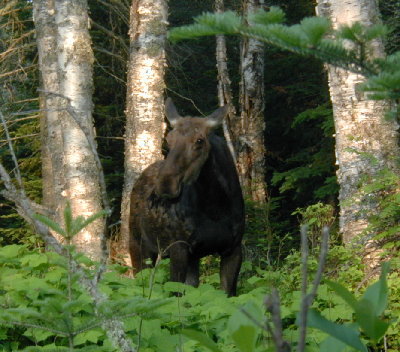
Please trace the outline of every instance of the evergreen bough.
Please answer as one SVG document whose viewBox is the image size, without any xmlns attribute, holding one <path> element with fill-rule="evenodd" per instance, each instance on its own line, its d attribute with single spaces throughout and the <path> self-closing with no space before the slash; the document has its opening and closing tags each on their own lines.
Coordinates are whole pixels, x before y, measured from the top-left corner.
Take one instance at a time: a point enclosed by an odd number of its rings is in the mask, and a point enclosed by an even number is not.
<svg viewBox="0 0 400 352">
<path fill-rule="evenodd" d="M 195 18 L 193 24 L 172 29 L 169 33 L 169 39 L 174 42 L 185 39 L 193 39 L 204 36 L 223 34 L 228 35 L 239 35 L 259 40 L 267 44 L 302 55 L 315 57 L 329 64 L 363 75 L 367 78 L 366 82 L 360 85 L 359 90 L 368 93 L 368 98 L 376 100 L 389 99 L 395 101 L 400 99 L 400 52 L 396 52 L 383 58 L 377 58 L 372 56 L 369 49 L 373 41 L 388 35 L 389 30 L 386 26 L 379 24 L 367 27 L 358 22 L 341 27 L 337 30 L 333 30 L 330 21 L 323 17 L 306 17 L 299 24 L 291 25 L 284 24 L 285 18 L 284 12 L 275 6 L 268 11 L 260 10 L 254 13 L 245 21 L 244 18 L 231 11 L 220 13 L 205 13 Z M 389 116 L 398 117 L 399 110 L 396 106 L 396 111 L 392 111 Z"/>
</svg>

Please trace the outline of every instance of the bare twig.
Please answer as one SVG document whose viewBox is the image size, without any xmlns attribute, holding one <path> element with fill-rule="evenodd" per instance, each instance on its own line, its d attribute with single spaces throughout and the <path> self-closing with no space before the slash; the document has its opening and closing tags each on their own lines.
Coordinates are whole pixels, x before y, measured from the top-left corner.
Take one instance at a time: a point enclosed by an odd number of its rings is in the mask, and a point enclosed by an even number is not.
<svg viewBox="0 0 400 352">
<path fill-rule="evenodd" d="M 306 329 L 306 318 L 308 306 L 307 301 L 307 277 L 308 273 L 307 270 L 308 250 L 307 225 L 302 225 L 300 233 L 301 235 L 301 269 L 302 279 L 301 288 L 302 298 L 300 310 L 299 325 L 299 332 L 298 351 L 303 352 L 305 347 Z"/>
<path fill-rule="evenodd" d="M 126 55 L 130 54 L 129 53 L 129 47 L 124 40 L 124 39 L 116 35 L 115 34 L 115 33 L 109 30 L 98 23 L 93 21 L 91 21 L 91 24 L 96 28 L 100 30 L 111 38 L 115 39 L 116 41 L 120 43 Z"/>
<path fill-rule="evenodd" d="M 275 344 L 277 352 L 290 352 L 290 346 L 288 342 L 283 339 L 283 332 L 281 315 L 280 306 L 280 300 L 278 291 L 274 287 L 270 294 L 266 298 L 265 303 L 267 310 L 271 313 L 272 321 L 274 326 L 274 330 L 269 324 L 267 326 L 270 333 Z"/>
<path fill-rule="evenodd" d="M 223 130 L 225 138 L 235 164 L 237 166 L 237 157 L 233 142 L 232 123 L 232 119 L 236 119 L 236 110 L 233 101 L 232 96 L 231 81 L 229 75 L 227 63 L 227 52 L 225 36 L 223 35 L 216 35 L 216 60 L 218 75 L 218 98 L 220 106 L 229 105 L 228 115 L 223 122 Z M 221 14 L 224 10 L 224 0 L 215 0 L 215 11 Z"/>
<path fill-rule="evenodd" d="M 191 102 L 194 107 L 201 115 L 201 116 L 205 116 L 205 115 L 198 107 L 193 100 L 180 94 L 177 92 L 167 87 L 166 89 L 169 91 L 170 91 L 181 98 Z"/>
<path fill-rule="evenodd" d="M 302 298 L 299 317 L 299 331 L 298 352 L 303 352 L 305 348 L 305 344 L 307 323 L 307 313 L 317 293 L 318 287 L 321 281 L 323 272 L 325 265 L 327 256 L 329 239 L 329 228 L 325 226 L 322 232 L 322 239 L 319 260 L 317 272 L 313 281 L 311 292 L 307 295 L 307 266 L 308 254 L 307 231 L 307 226 L 303 225 L 301 228 L 301 238 L 302 264 Z"/>
<path fill-rule="evenodd" d="M 36 137 L 40 135 L 37 133 L 34 134 L 30 134 L 17 137 L 9 138 L 8 138 L 4 140 L 0 140 L 0 143 L 5 143 L 3 144 L 9 143 L 9 142 L 18 140 L 23 139 L 34 137 Z"/>
<path fill-rule="evenodd" d="M 22 180 L 18 162 L 14 151 L 13 145 L 11 142 L 11 140 L 6 122 L 4 116 L 0 110 L 0 116 L 8 144 L 10 153 L 15 167 L 15 175 L 18 183 L 21 189 L 21 193 L 22 191 L 24 195 L 25 194 L 23 182 Z"/>
<path fill-rule="evenodd" d="M 318 268 L 313 282 L 312 289 L 309 295 L 309 300 L 310 300 L 309 304 L 310 306 L 317 293 L 318 287 L 321 281 L 323 272 L 324 270 L 328 252 L 329 236 L 329 229 L 326 225 L 322 231 L 322 239 L 319 259 Z"/>
<path fill-rule="evenodd" d="M 0 321 L 0 325 L 3 325 L 20 326 L 28 328 L 40 329 L 46 331 L 56 334 L 60 336 L 69 336 L 67 335 L 69 334 L 64 331 L 50 328 L 46 326 L 41 326 L 43 325 L 29 323 L 14 321 Z"/>
</svg>

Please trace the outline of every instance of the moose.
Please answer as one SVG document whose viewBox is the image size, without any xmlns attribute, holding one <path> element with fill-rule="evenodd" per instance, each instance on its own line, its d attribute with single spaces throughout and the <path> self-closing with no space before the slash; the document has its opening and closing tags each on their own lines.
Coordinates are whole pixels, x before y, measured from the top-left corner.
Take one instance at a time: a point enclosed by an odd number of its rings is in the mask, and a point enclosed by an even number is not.
<svg viewBox="0 0 400 352">
<path fill-rule="evenodd" d="M 213 132 L 222 124 L 227 112 L 227 107 L 221 107 L 206 117 L 180 117 L 171 99 L 167 98 L 165 105 L 165 114 L 172 128 L 166 137 L 169 151 L 165 159 L 155 162 L 145 169 L 134 185 L 131 195 L 131 206 L 129 223 L 130 229 L 130 255 L 135 272 L 144 269 L 144 259 L 150 258 L 154 265 L 159 254 L 170 258 L 170 280 L 184 283 L 197 287 L 199 283 L 199 258 L 212 254 L 220 255 L 220 277 L 222 289 L 230 296 L 236 295 L 237 280 L 242 261 L 241 242 L 244 230 L 244 202 L 234 162 L 225 140 Z"/>
</svg>

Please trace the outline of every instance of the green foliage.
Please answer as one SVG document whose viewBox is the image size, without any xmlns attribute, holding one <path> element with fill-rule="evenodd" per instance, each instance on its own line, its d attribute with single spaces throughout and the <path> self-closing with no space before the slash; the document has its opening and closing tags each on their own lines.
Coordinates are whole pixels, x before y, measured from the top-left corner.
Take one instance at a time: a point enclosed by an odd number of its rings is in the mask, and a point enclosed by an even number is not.
<svg viewBox="0 0 400 352">
<path fill-rule="evenodd" d="M 389 323 L 385 321 L 381 320 L 381 316 L 387 306 L 388 294 L 387 280 L 388 268 L 388 263 L 384 263 L 379 281 L 368 287 L 362 297 L 358 300 L 343 286 L 337 283 L 327 281 L 327 284 L 334 292 L 348 304 L 354 313 L 354 324 L 346 325 L 335 324 L 329 321 L 313 310 L 309 312 L 309 322 L 310 326 L 317 328 L 327 333 L 336 339 L 354 348 L 359 351 L 367 351 L 367 348 L 359 337 L 359 327 L 374 345 L 380 341 L 389 327 Z"/>
<path fill-rule="evenodd" d="M 295 191 L 298 197 L 302 197 L 303 193 L 312 192 L 314 199 L 326 199 L 337 193 L 338 188 L 335 176 L 333 147 L 334 147 L 332 110 L 330 106 L 320 105 L 315 108 L 304 111 L 295 117 L 291 127 L 292 129 L 299 128 L 301 129 L 306 145 L 304 145 L 290 157 L 286 159 L 287 171 L 281 172 L 275 172 L 271 181 L 273 185 L 280 185 L 280 192 Z M 323 137 L 316 135 L 314 129 L 320 129 Z M 322 179 L 324 181 L 320 187 L 315 187 L 315 183 L 320 184 Z"/>
<path fill-rule="evenodd" d="M 178 283 L 166 282 L 168 275 L 168 262 L 162 262 L 156 270 L 146 269 L 133 280 L 121 275 L 125 269 L 118 265 L 110 266 L 100 283 L 100 288 L 110 299 L 95 308 L 93 302 L 81 287 L 76 276 L 69 278 L 67 259 L 51 252 L 44 253 L 29 250 L 26 246 L 13 245 L 0 248 L 0 307 L 0 346 L 4 351 L 19 350 L 34 351 L 59 350 L 80 350 L 115 351 L 100 325 L 103 319 L 114 317 L 122 320 L 127 334 L 136 346 L 145 351 L 172 351 L 178 348 L 187 351 L 273 351 L 272 343 L 262 327 L 267 317 L 262 303 L 269 287 L 279 287 L 281 299 L 281 312 L 285 339 L 295 347 L 297 336 L 296 315 L 299 310 L 300 290 L 300 254 L 292 253 L 279 269 L 261 270 L 247 280 L 246 292 L 237 297 L 229 298 L 220 290 L 204 283 L 195 288 Z M 308 349 L 327 352 L 326 345 L 339 346 L 339 342 L 327 336 L 333 336 L 344 344 L 361 348 L 356 341 L 369 348 L 379 348 L 382 333 L 389 333 L 389 346 L 397 346 L 394 325 L 389 326 L 388 319 L 382 320 L 382 313 L 387 314 L 387 301 L 398 302 L 399 282 L 397 273 L 390 275 L 387 281 L 387 268 L 385 268 L 378 282 L 368 287 L 359 298 L 342 285 L 328 281 L 320 286 L 317 297 L 309 314 L 309 335 L 307 339 Z M 312 274 L 316 269 L 316 260 L 310 257 L 309 267 Z M 183 297 L 170 297 L 172 292 L 184 292 Z M 389 296 L 388 286 L 396 288 Z M 343 256 L 342 270 L 348 262 Z M 364 335 L 358 334 L 360 328 Z"/>
<path fill-rule="evenodd" d="M 379 172 L 375 178 L 367 182 L 363 186 L 362 191 L 374 201 L 377 209 L 376 215 L 372 215 L 369 219 L 369 226 L 366 230 L 366 232 L 373 235 L 374 239 L 378 241 L 383 249 L 390 255 L 396 254 L 400 246 L 400 196 L 399 191 L 400 183 L 400 179 L 399 175 L 389 169 L 384 169 Z"/>
<path fill-rule="evenodd" d="M 387 59 L 379 58 L 374 58 L 368 54 L 368 49 L 371 45 L 371 41 L 377 38 L 381 38 L 388 34 L 388 30 L 386 26 L 379 24 L 367 27 L 357 23 L 347 26 L 343 26 L 336 31 L 330 30 L 330 25 L 327 19 L 318 17 L 311 17 L 302 20 L 300 24 L 289 26 L 281 24 L 284 18 L 278 9 L 271 7 L 272 16 L 277 21 L 271 22 L 265 20 L 270 17 L 261 10 L 248 25 L 240 17 L 231 12 L 224 13 L 204 14 L 195 19 L 195 24 L 172 29 L 169 34 L 169 39 L 175 41 L 185 39 L 190 39 L 206 35 L 223 34 L 236 34 L 253 38 L 274 46 L 302 55 L 312 56 L 326 62 L 367 76 L 368 80 L 364 85 L 360 86 L 361 90 L 372 93 L 370 97 L 376 99 L 385 99 L 389 97 L 396 99 L 400 98 L 400 93 L 397 88 L 399 79 L 397 74 L 400 70 L 400 63 L 398 53 L 390 54 Z M 343 44 L 344 39 L 352 43 L 351 50 Z"/>
<path fill-rule="evenodd" d="M 324 204 L 320 202 L 305 208 L 297 208 L 291 215 L 301 215 L 300 223 L 307 226 L 308 230 L 307 232 L 310 243 L 311 249 L 315 249 L 316 247 L 320 245 L 319 237 L 322 232 L 322 229 L 326 226 L 331 227 L 335 220 L 335 210 L 333 206 L 329 204 Z"/>
<path fill-rule="evenodd" d="M 71 206 L 68 201 L 64 210 L 64 220 L 65 228 L 63 229 L 58 223 L 47 217 L 43 215 L 39 214 L 35 214 L 34 217 L 35 219 L 40 221 L 54 231 L 62 236 L 69 241 L 84 228 L 97 219 L 102 217 L 108 214 L 107 211 L 101 211 L 92 215 L 87 218 L 80 216 L 73 218 Z"/>
</svg>

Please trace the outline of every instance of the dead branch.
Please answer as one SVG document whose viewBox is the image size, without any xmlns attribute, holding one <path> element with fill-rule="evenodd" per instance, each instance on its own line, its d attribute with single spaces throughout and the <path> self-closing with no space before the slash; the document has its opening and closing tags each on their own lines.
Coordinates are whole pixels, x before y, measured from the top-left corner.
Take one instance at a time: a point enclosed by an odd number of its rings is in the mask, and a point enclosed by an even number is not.
<svg viewBox="0 0 400 352">
<path fill-rule="evenodd" d="M 274 330 L 269 324 L 267 326 L 276 347 L 277 352 L 290 352 L 290 346 L 288 342 L 283 339 L 283 331 L 281 315 L 280 302 L 279 294 L 277 290 L 273 288 L 271 293 L 266 297 L 265 304 L 267 309 L 270 313 L 272 318 L 272 322 L 274 326 Z"/>
<path fill-rule="evenodd" d="M 96 22 L 92 21 L 91 22 L 92 26 L 100 30 L 108 36 L 113 39 L 120 43 L 127 57 L 129 54 L 129 47 L 123 39 L 124 38 L 118 37 L 120 36 L 115 35 L 115 33 L 109 30 Z"/>
<path fill-rule="evenodd" d="M 299 316 L 299 339 L 297 348 L 298 352 L 303 352 L 305 349 L 305 344 L 307 324 L 307 314 L 317 293 L 318 287 L 321 281 L 323 272 L 325 265 L 328 251 L 329 235 L 329 228 L 325 226 L 322 232 L 322 239 L 319 260 L 317 272 L 314 279 L 310 293 L 307 295 L 307 270 L 308 250 L 307 227 L 308 226 L 304 225 L 301 228 L 301 232 L 302 272 L 302 298 Z"/>
</svg>

